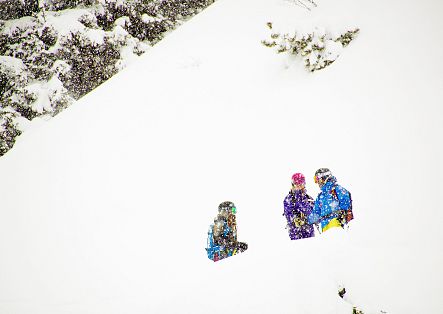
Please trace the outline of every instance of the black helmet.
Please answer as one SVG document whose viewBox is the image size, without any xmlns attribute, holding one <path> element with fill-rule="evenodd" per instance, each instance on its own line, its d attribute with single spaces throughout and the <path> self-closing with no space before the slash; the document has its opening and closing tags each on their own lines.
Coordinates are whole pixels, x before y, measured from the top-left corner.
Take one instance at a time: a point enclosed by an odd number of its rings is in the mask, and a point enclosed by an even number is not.
<svg viewBox="0 0 443 314">
<path fill-rule="evenodd" d="M 224 211 L 231 212 L 235 214 L 236 213 L 236 209 L 235 204 L 229 201 L 225 201 L 219 205 L 218 210 L 219 212 Z"/>
<path fill-rule="evenodd" d="M 317 183 L 321 180 L 326 181 L 330 178 L 332 177 L 332 175 L 331 171 L 327 168 L 319 168 L 315 173 L 314 179 L 315 183 Z"/>
</svg>

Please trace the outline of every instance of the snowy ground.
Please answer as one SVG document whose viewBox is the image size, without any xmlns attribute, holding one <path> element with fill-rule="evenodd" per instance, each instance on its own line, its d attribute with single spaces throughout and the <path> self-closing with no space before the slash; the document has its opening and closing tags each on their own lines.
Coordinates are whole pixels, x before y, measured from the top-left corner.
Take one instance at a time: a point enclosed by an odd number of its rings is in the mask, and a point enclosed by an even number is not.
<svg viewBox="0 0 443 314">
<path fill-rule="evenodd" d="M 352 313 L 352 306 L 337 296 L 337 284 L 346 284 L 348 299 L 369 313 L 440 313 L 443 309 L 442 233 L 440 227 L 443 217 L 440 201 L 443 122 L 442 95 L 443 46 L 438 40 L 443 34 L 442 3 L 429 0 L 418 3 L 358 1 L 318 1 L 318 8 L 310 12 L 288 1 L 220 0 L 168 36 L 135 63 L 52 120 L 42 122 L 22 135 L 13 149 L 0 160 L 1 183 L 0 232 L 0 313 L 34 314 L 91 313 Z M 290 242 L 286 232 L 282 204 L 292 172 L 301 171 L 308 177 L 308 192 L 315 197 L 319 190 L 310 179 L 318 167 L 329 167 L 342 185 L 352 192 L 356 219 L 347 233 L 328 232 L 314 239 Z M 298 61 L 260 45 L 268 34 L 267 21 L 283 25 L 322 26 L 330 30 L 358 26 L 361 34 L 330 67 L 311 75 Z M 215 215 L 219 202 L 231 199 L 238 207 L 239 240 L 249 243 L 246 253 L 215 263 L 208 260 L 204 251 L 207 229 Z"/>
</svg>

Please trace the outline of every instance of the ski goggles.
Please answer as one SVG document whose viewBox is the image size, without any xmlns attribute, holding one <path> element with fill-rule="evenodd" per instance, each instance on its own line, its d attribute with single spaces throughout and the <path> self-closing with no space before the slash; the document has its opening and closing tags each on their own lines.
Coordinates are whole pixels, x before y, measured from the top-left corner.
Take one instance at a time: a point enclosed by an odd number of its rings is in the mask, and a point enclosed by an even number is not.
<svg viewBox="0 0 443 314">
<path fill-rule="evenodd" d="M 328 177 L 332 175 L 330 171 L 326 171 L 328 172 L 321 173 L 317 175 L 314 176 L 314 181 L 316 184 L 319 183 L 320 179 L 324 177 Z"/>
</svg>

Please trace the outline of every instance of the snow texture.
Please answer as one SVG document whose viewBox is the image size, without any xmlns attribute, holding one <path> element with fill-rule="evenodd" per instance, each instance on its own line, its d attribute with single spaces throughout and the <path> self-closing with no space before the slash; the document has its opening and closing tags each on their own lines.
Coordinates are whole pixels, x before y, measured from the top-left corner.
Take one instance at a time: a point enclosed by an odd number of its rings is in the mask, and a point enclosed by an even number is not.
<svg viewBox="0 0 443 314">
<path fill-rule="evenodd" d="M 441 137 L 443 133 L 442 44 L 434 39 L 443 37 L 442 4 L 437 1 L 316 1 L 318 7 L 310 11 L 283 0 L 219 0 L 152 48 L 150 52 L 54 118 L 34 126 L 19 138 L 14 148 L 0 159 L 2 201 L 0 208 L 0 313 L 30 314 L 91 313 L 239 313 L 352 313 L 352 302 L 367 313 L 441 313 L 443 306 L 442 205 L 438 198 L 442 190 L 442 155 Z M 339 183 L 352 193 L 355 218 L 346 232 L 334 228 L 315 238 L 289 241 L 285 227 L 282 204 L 294 172 L 305 173 L 308 193 L 314 197 L 319 191 L 310 178 L 319 167 L 329 167 Z M 320 24 L 327 28 L 347 28 L 358 24 L 360 35 L 332 66 L 314 73 L 306 72 L 287 55 L 278 55 L 261 44 L 268 21 L 313 26 Z M 237 206 L 238 236 L 250 245 L 246 253 L 215 263 L 207 259 L 205 249 L 207 229 L 220 202 L 231 199 Z M 340 284 L 348 291 L 343 301 L 336 293 Z M 199 66 L 184 66 L 188 61 Z"/>
<path fill-rule="evenodd" d="M 0 56 L 0 66 L 3 67 L 9 71 L 16 75 L 19 75 L 24 68 L 24 64 L 23 64 L 22 60 L 21 60 L 17 58 L 6 56 Z"/>
</svg>

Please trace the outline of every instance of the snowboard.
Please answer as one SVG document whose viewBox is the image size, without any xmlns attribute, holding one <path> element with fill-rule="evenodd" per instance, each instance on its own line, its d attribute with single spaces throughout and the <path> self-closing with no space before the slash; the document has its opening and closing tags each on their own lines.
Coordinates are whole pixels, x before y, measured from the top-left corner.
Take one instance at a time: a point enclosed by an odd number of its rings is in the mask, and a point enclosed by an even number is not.
<svg viewBox="0 0 443 314">
<path fill-rule="evenodd" d="M 238 254 L 247 250 L 248 246 L 246 243 L 240 242 L 238 242 L 232 247 L 214 246 L 206 248 L 208 258 L 216 262 L 221 260 Z"/>
</svg>

